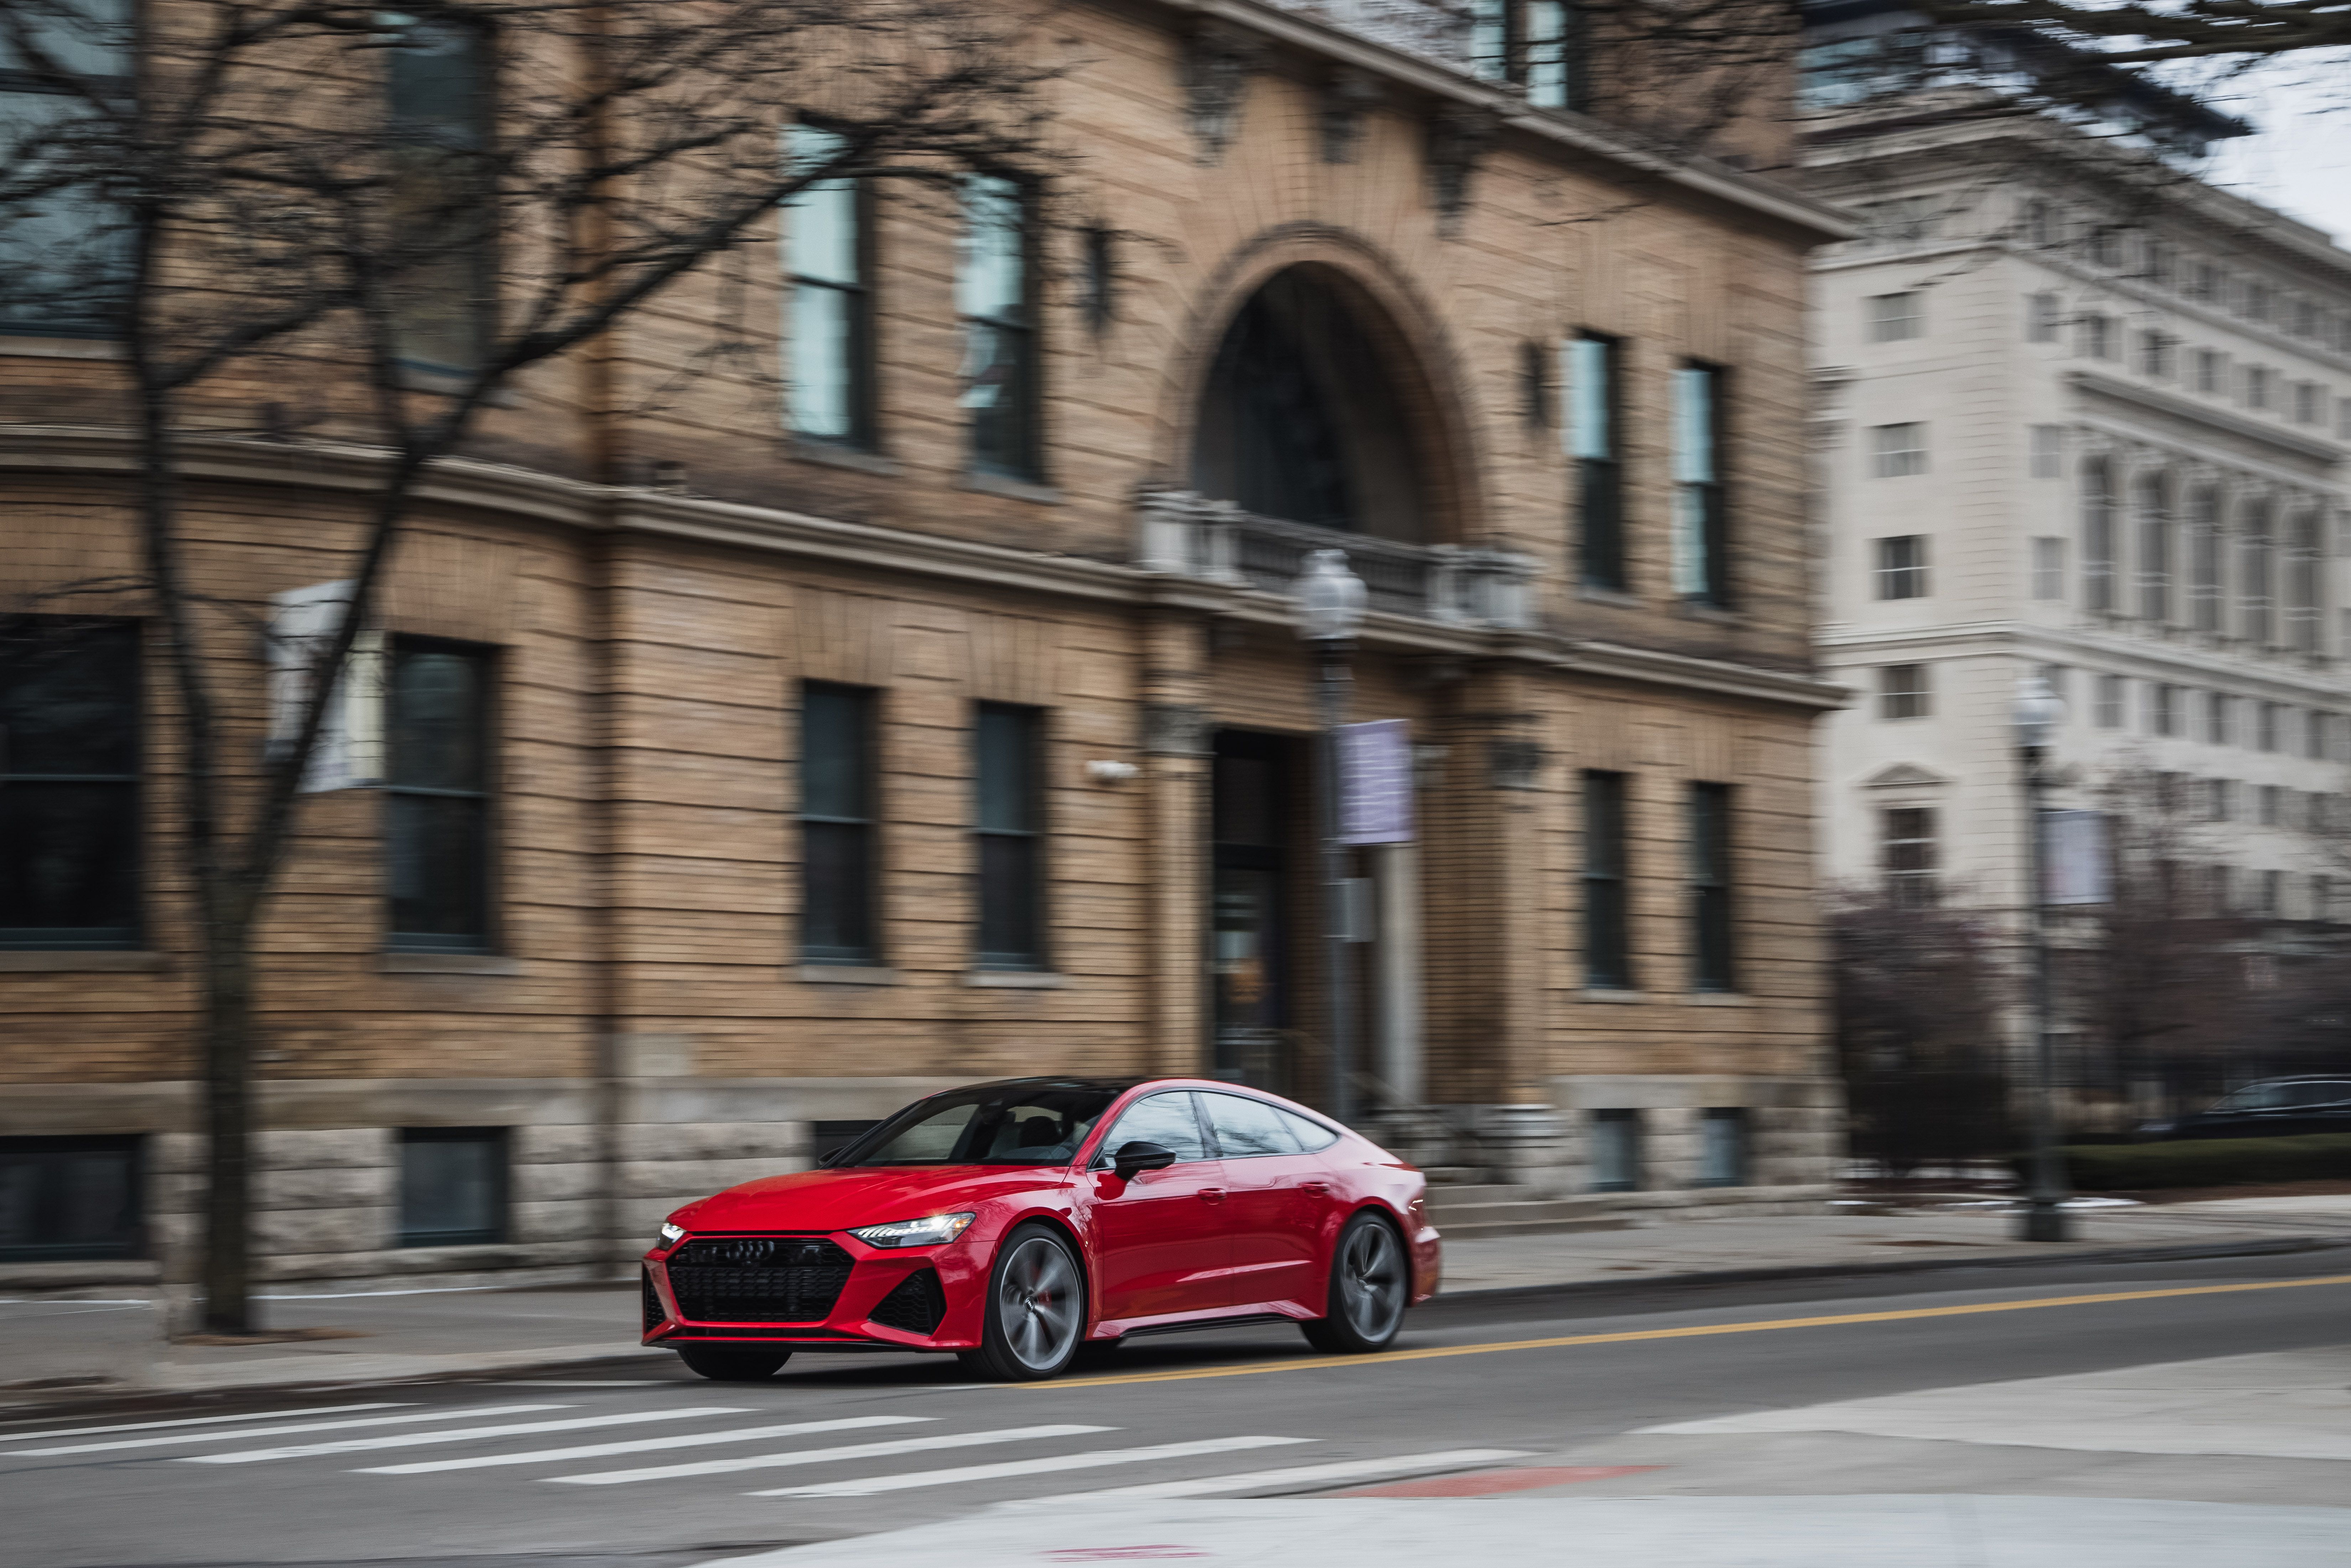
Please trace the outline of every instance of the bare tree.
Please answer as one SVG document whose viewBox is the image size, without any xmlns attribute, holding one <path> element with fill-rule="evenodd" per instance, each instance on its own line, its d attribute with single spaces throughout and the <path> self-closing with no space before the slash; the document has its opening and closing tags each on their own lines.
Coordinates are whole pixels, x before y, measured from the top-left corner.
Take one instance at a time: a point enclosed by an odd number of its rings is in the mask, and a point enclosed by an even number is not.
<svg viewBox="0 0 2351 1568">
<path fill-rule="evenodd" d="M 2210 58 L 2266 58 L 2310 50 L 2351 46 L 2351 5 L 2343 0 L 2183 0 L 2182 4 L 2159 7 L 2140 4 L 2101 5 L 2084 0 L 1928 0 L 1921 8 L 1941 21 L 2030 26 L 2095 45 L 2118 40 L 2123 47 L 2101 47 L 2105 58 L 2113 64 L 2134 65 Z"/>
<path fill-rule="evenodd" d="M 172 799 L 203 952 L 200 1042 L 209 1143 L 203 1318 L 214 1332 L 247 1332 L 256 927 L 286 861 L 306 772 L 425 474 L 477 445 L 495 406 L 533 366 L 584 351 L 688 277 L 751 240 L 777 205 L 822 180 L 880 175 L 947 185 L 978 167 L 1040 177 L 1049 171 L 1049 80 L 1020 9 L 980 0 L 414 0 L 400 13 L 341 0 L 162 0 L 136 24 L 124 0 L 0 0 L 0 56 L 19 92 L 0 139 L 0 316 L 66 315 L 120 346 L 120 371 L 98 413 L 135 431 L 138 580 L 102 586 L 142 598 L 159 629 L 181 774 Z M 192 567 L 183 454 L 197 435 L 329 438 L 372 453 L 374 486 L 350 541 L 340 607 L 296 648 L 304 695 L 257 766 L 234 745 L 256 671 L 231 634 L 250 609 L 214 595 Z M 293 386 L 296 403 L 268 402 L 255 430 L 255 386 Z"/>
</svg>

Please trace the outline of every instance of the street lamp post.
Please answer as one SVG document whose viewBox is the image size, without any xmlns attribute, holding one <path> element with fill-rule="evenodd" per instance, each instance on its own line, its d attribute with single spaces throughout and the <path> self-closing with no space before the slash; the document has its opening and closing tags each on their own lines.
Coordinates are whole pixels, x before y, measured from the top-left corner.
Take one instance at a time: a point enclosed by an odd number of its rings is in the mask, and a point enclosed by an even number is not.
<svg viewBox="0 0 2351 1568">
<path fill-rule="evenodd" d="M 1325 899 L 1325 938 L 1331 1113 L 1343 1124 L 1351 1124 L 1353 1117 L 1352 983 L 1349 942 L 1353 936 L 1342 824 L 1339 733 L 1347 707 L 1350 654 L 1365 611 L 1365 586 L 1349 569 L 1343 550 L 1320 549 L 1310 553 L 1293 587 L 1301 612 L 1300 634 L 1315 651 L 1318 664 L 1317 711 L 1320 785 L 1317 793 L 1317 812 Z"/>
<path fill-rule="evenodd" d="M 2028 1202 L 2022 1217 L 2021 1239 L 2053 1242 L 2066 1240 L 2066 1180 L 2056 1141 L 2054 1056 L 2052 1024 L 2051 961 L 2046 924 L 2046 882 L 2043 802 L 2048 782 L 2048 751 L 2053 734 L 2064 716 L 2064 706 L 2037 672 L 2020 678 L 2011 713 L 2024 810 L 2025 879 L 2024 905 L 2031 952 L 2030 1009 L 2033 1039 L 2034 1081 L 2032 1111 L 2032 1164 Z"/>
</svg>

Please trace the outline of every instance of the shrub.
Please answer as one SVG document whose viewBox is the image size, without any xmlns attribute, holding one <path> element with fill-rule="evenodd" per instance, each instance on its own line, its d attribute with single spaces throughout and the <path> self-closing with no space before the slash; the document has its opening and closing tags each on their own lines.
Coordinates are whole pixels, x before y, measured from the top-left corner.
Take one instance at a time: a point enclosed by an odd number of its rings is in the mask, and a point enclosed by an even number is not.
<svg viewBox="0 0 2351 1568">
<path fill-rule="evenodd" d="M 2319 1134 L 2284 1137 L 2178 1141 L 2148 1144 L 2071 1145 L 2063 1149 L 2072 1186 L 2079 1191 L 2100 1191 L 2270 1184 L 2351 1177 L 2351 1134 Z M 2020 1176 L 2029 1180 L 2030 1157 L 2021 1155 L 2014 1163 Z"/>
</svg>

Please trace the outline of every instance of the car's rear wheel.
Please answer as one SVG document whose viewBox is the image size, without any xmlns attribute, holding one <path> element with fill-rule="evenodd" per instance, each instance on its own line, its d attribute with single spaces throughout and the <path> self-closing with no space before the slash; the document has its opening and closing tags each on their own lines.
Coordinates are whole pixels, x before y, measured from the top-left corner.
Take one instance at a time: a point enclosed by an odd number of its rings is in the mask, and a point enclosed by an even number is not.
<svg viewBox="0 0 2351 1568">
<path fill-rule="evenodd" d="M 725 1382 L 756 1382 L 770 1378 L 789 1357 L 789 1352 L 744 1352 L 678 1347 L 677 1353 L 687 1368 L 704 1378 Z"/>
<path fill-rule="evenodd" d="M 966 1364 L 1003 1381 L 1034 1381 L 1057 1376 L 1074 1361 L 1081 1343 L 1086 1319 L 1083 1273 L 1070 1245 L 1058 1232 L 1040 1224 L 1017 1228 L 1000 1247 L 990 1274 L 982 1345 Z"/>
<path fill-rule="evenodd" d="M 1371 1213 L 1359 1213 L 1347 1223 L 1335 1248 L 1327 1294 L 1327 1315 L 1300 1324 L 1307 1339 L 1316 1349 L 1332 1353 L 1364 1354 L 1385 1350 L 1399 1334 L 1409 1291 L 1409 1270 L 1398 1233 L 1387 1221 Z"/>
</svg>

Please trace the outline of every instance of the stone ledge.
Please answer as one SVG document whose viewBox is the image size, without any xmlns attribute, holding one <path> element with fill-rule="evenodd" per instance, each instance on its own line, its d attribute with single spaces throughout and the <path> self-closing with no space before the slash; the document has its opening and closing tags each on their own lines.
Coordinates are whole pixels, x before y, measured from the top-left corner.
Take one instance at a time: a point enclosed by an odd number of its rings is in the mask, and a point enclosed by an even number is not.
<svg viewBox="0 0 2351 1568">
<path fill-rule="evenodd" d="M 81 972 L 156 972 L 171 968 L 171 956 L 161 952 L 112 949 L 18 949 L 0 951 L 0 973 Z"/>
<path fill-rule="evenodd" d="M 413 952 L 388 952 L 381 955 L 379 969 L 387 974 L 426 974 L 497 976 L 518 976 L 524 973 L 523 960 L 511 956 L 485 954 Z"/>
<path fill-rule="evenodd" d="M 1056 972 L 1011 970 L 974 970 L 965 975 L 963 983 L 967 986 L 986 988 L 1038 989 L 1061 988 L 1071 984 L 1069 976 Z"/>
<path fill-rule="evenodd" d="M 895 968 L 885 967 L 816 964 L 802 964 L 797 967 L 795 977 L 802 983 L 840 986 L 891 986 L 900 983 L 901 976 Z"/>
<path fill-rule="evenodd" d="M 47 1291 L 127 1285 L 152 1285 L 162 1281 L 162 1264 L 153 1258 L 0 1262 L 0 1288 Z"/>
</svg>

